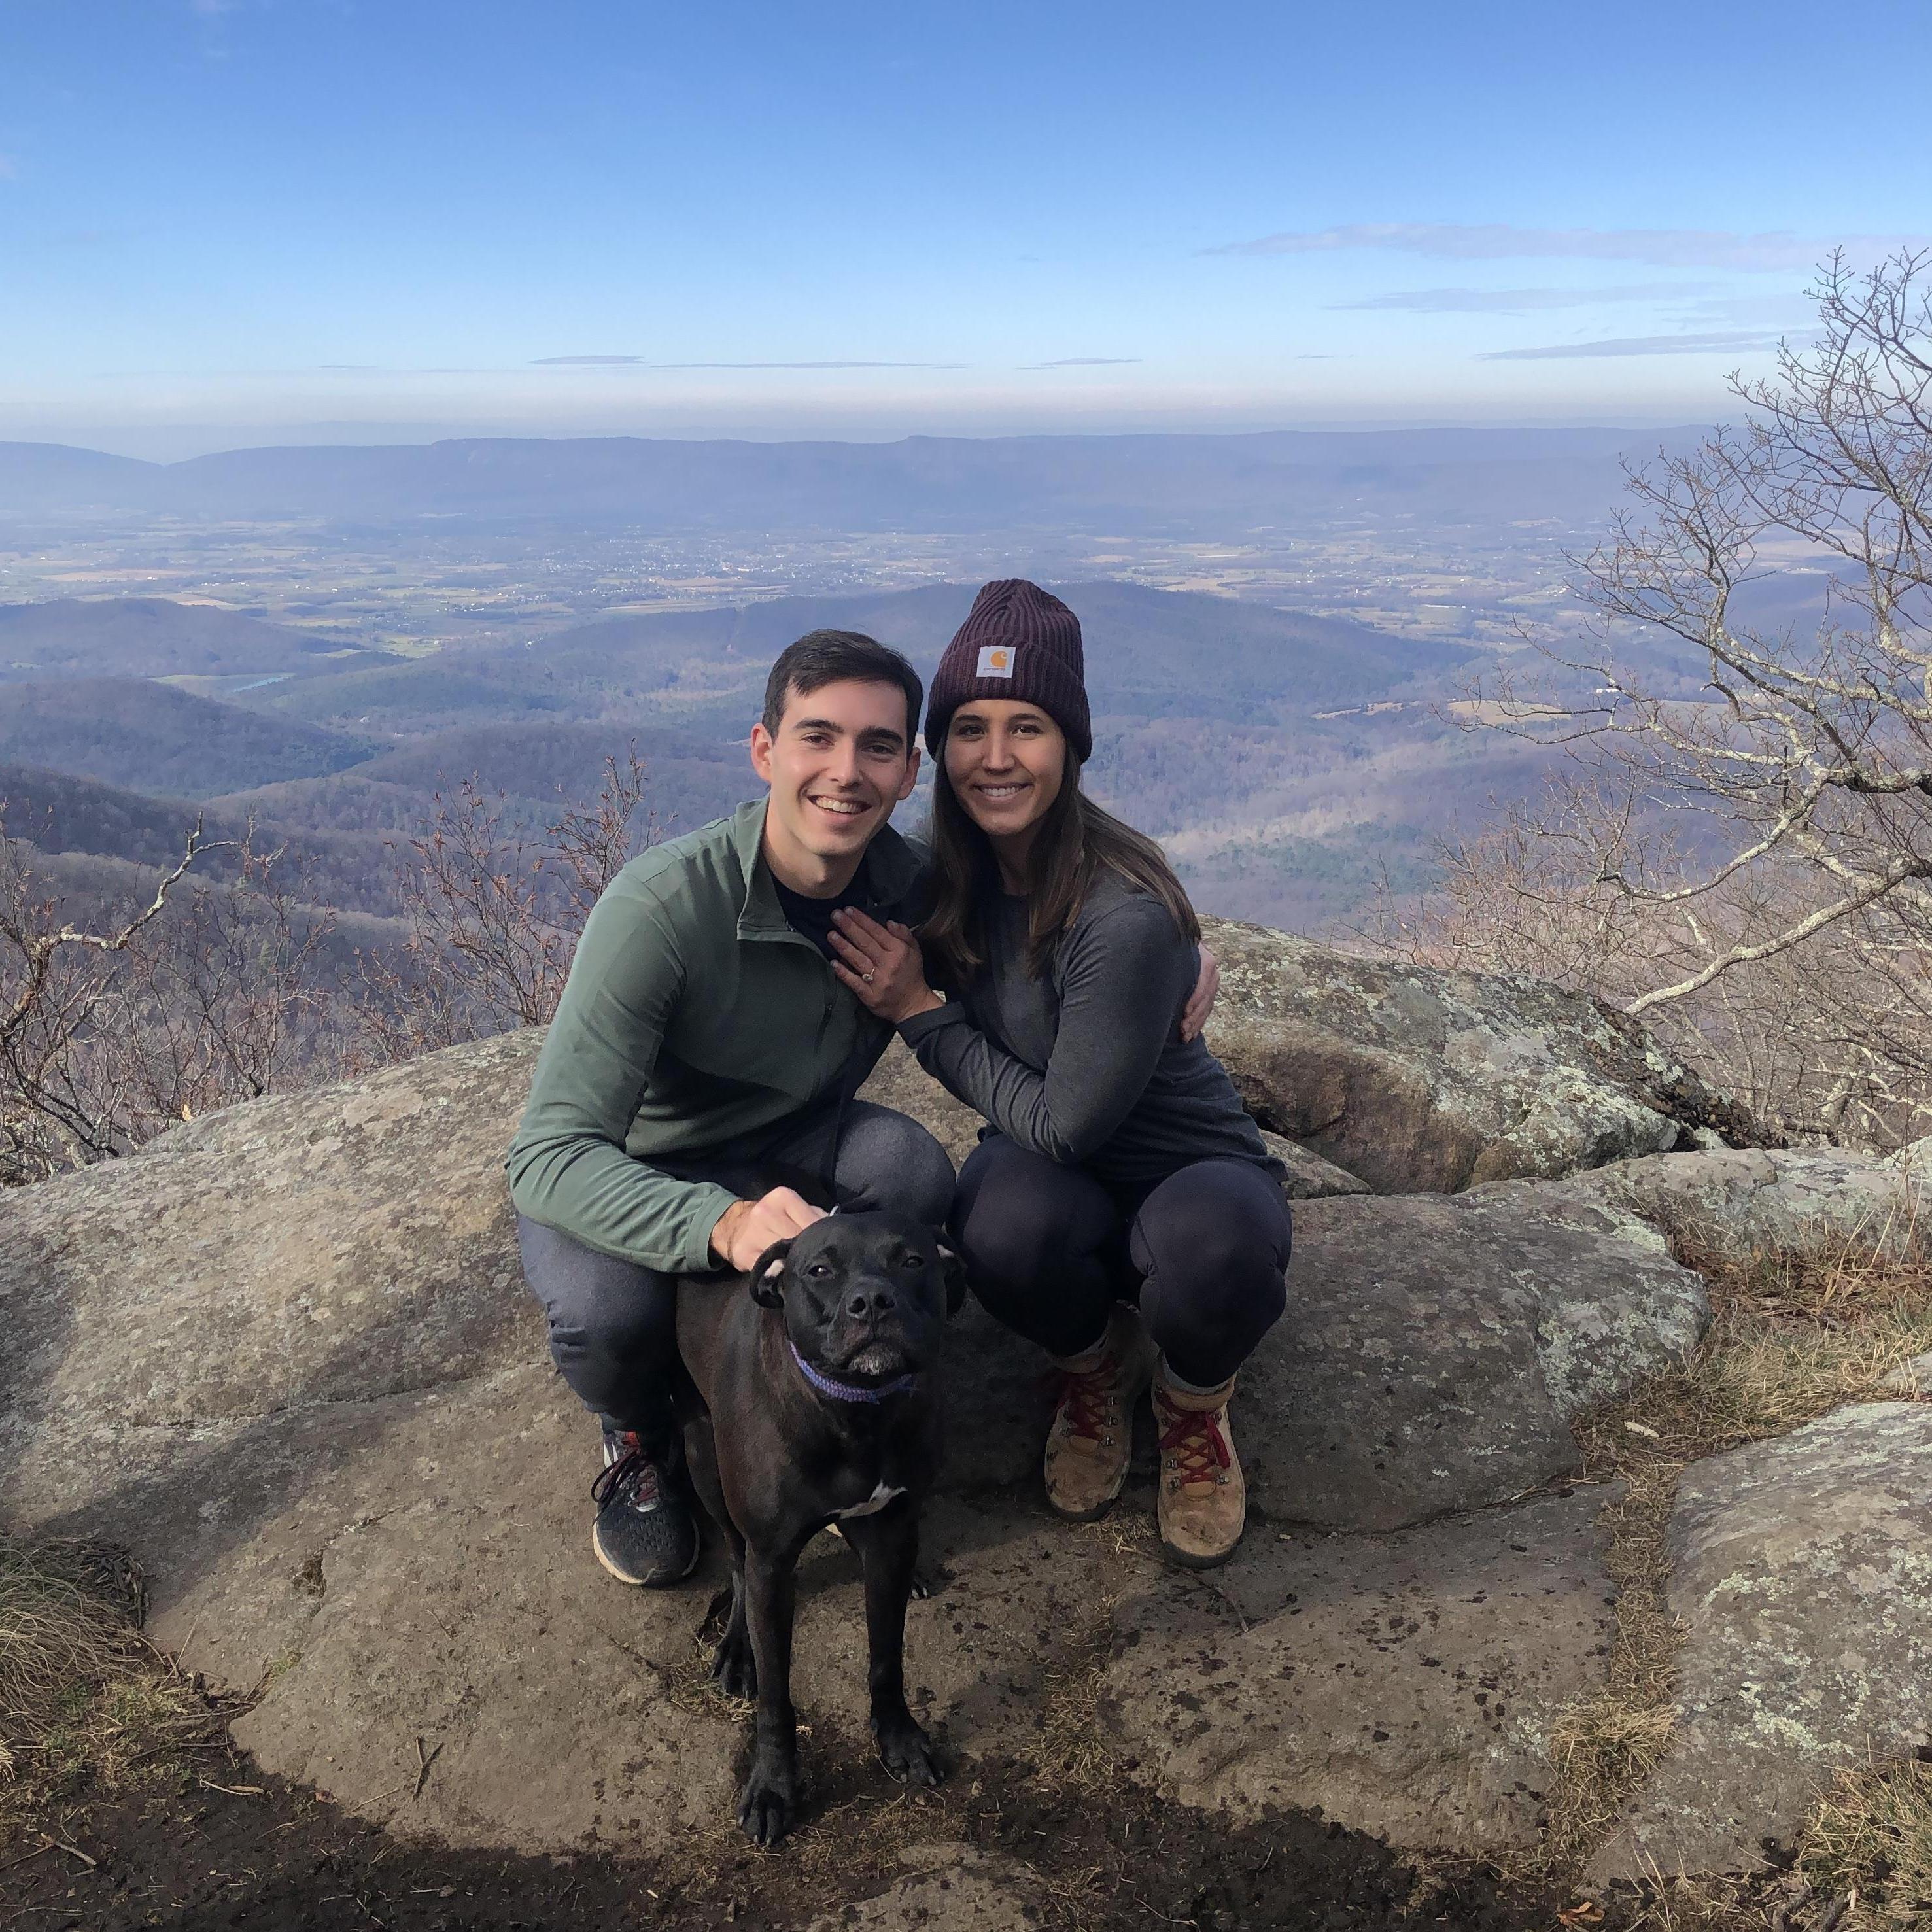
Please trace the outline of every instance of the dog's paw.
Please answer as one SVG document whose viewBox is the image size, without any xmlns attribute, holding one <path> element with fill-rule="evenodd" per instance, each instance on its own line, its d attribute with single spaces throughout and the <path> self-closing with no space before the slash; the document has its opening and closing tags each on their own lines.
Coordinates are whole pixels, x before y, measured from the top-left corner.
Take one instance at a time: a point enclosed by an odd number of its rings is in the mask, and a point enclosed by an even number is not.
<svg viewBox="0 0 1932 1932">
<path fill-rule="evenodd" d="M 759 1846 L 769 1847 L 777 1844 L 789 1831 L 796 1808 L 794 1774 L 788 1766 L 766 1766 L 754 1764 L 740 1799 L 737 1822 L 746 1835 Z"/>
<path fill-rule="evenodd" d="M 898 1782 L 910 1786 L 938 1786 L 944 1775 L 932 1742 L 923 1730 L 908 1714 L 901 1721 L 874 1726 L 880 1762 L 890 1776 Z"/>
<path fill-rule="evenodd" d="M 724 1696 L 746 1701 L 756 1700 L 757 1676 L 754 1655 L 748 1634 L 741 1624 L 728 1628 L 716 1652 L 711 1675 L 713 1684 Z"/>
<path fill-rule="evenodd" d="M 929 1599 L 944 1588 L 950 1579 L 946 1573 L 936 1565 L 922 1562 L 914 1567 L 909 1593 L 913 1599 L 922 1601 Z"/>
</svg>

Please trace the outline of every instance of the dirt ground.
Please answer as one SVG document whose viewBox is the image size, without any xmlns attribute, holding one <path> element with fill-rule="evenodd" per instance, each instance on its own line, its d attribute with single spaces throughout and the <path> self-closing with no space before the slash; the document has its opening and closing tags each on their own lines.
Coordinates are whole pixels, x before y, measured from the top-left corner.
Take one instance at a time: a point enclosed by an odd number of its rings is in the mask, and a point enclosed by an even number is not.
<svg viewBox="0 0 1932 1932">
<path fill-rule="evenodd" d="M 1442 1925 L 1504 1931 L 1556 1927 L 1566 1900 L 1538 1886 L 1510 1886 L 1480 1868 L 1419 1871 L 1376 1840 L 1300 1814 L 1241 1828 L 1125 1790 L 1108 1794 L 1044 1788 L 1028 1765 L 982 1766 L 935 1792 L 905 1793 L 890 1783 L 852 1737 L 807 1743 L 811 1815 L 784 1847 L 761 1853 L 721 1824 L 673 1858 L 638 1862 L 594 1853 L 562 1858 L 446 1850 L 406 1842 L 346 1816 L 323 1797 L 256 1774 L 245 1760 L 207 1752 L 118 1795 L 77 1793 L 15 1832 L 0 1859 L 0 1922 L 26 1932 L 111 1932 L 152 1926 L 302 1932 L 472 1932 L 585 1928 L 793 1928 L 883 1889 L 903 1871 L 902 1846 L 959 1844 L 1024 1862 L 1041 1882 L 1040 1924 L 1083 1932 L 1178 1925 L 1212 1932 L 1276 1928 L 1335 1932 Z"/>
</svg>

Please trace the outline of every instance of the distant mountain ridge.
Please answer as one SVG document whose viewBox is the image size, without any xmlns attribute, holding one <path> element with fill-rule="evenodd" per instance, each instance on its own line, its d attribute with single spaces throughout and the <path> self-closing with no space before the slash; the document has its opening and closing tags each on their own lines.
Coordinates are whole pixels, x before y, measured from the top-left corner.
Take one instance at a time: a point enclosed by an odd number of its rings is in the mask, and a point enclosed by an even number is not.
<svg viewBox="0 0 1932 1932">
<path fill-rule="evenodd" d="M 326 668 L 343 669 L 347 656 L 366 664 L 383 654 L 344 649 L 335 639 L 266 622 L 214 604 L 157 598 L 50 599 L 0 606 L 0 682 L 69 676 L 224 676 L 248 674 L 296 675 Z"/>
<path fill-rule="evenodd" d="M 424 444 L 268 448 L 230 451 L 163 466 L 54 445 L 0 442 L 0 514 L 146 514 L 406 520 L 430 516 L 651 525 L 659 529 L 946 530 L 1028 526 L 1234 530 L 1334 509 L 1364 496 L 1407 503 L 1431 514 L 1490 518 L 1598 514 L 1618 493 L 1619 455 L 1694 439 L 1700 431 L 1464 429 L 958 438 L 915 436 L 889 443 L 592 438 L 461 439 Z"/>
<path fill-rule="evenodd" d="M 318 775 L 362 762 L 371 754 L 368 744 L 344 734 L 208 699 L 163 683 L 132 678 L 77 678 L 6 686 L 0 707 L 0 762 L 40 766 L 163 797 L 200 800 L 281 778 Z"/>
</svg>

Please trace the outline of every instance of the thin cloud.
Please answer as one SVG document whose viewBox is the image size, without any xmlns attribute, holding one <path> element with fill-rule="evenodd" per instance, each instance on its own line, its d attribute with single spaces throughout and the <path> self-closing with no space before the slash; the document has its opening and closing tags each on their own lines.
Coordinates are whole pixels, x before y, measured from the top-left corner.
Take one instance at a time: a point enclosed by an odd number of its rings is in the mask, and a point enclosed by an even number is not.
<svg viewBox="0 0 1932 1932">
<path fill-rule="evenodd" d="M 1522 360 L 1651 356 L 1774 349 L 1783 338 L 1772 332 L 1735 331 L 1612 339 L 1592 342 L 1520 348 L 1484 352 L 1477 360 Z"/>
<path fill-rule="evenodd" d="M 964 363 L 843 360 L 792 362 L 704 362 L 662 363 L 633 356 L 568 356 L 534 359 L 530 367 L 632 366 L 658 370 L 817 370 L 877 369 L 952 370 L 970 367 Z"/>
<path fill-rule="evenodd" d="M 1815 321 L 1815 308 L 1792 293 L 1766 294 L 1701 298 L 1671 319 L 1685 328 L 1706 328 L 1720 324 L 1772 326 L 1804 328 Z"/>
<path fill-rule="evenodd" d="M 651 366 L 664 370 L 844 370 L 869 369 L 952 370 L 970 367 L 965 363 L 850 360 L 843 361 L 712 362 L 697 362 L 655 364 Z"/>
<path fill-rule="evenodd" d="M 1326 305 L 1333 310 L 1400 311 L 1432 314 L 1463 313 L 1516 314 L 1618 302 L 1697 297 L 1706 292 L 1708 284 L 1673 283 L 1626 285 L 1584 289 L 1537 288 L 1496 291 L 1455 287 L 1393 292 L 1352 302 Z"/>
<path fill-rule="evenodd" d="M 1929 244 L 1924 236 L 1847 236 L 1830 239 L 1800 237 L 1786 230 L 1746 235 L 1736 232 L 1670 230 L 1535 229 L 1509 225 L 1402 223 L 1346 224 L 1316 231 L 1287 231 L 1202 250 L 1206 255 L 1274 256 L 1378 248 L 1462 260 L 1550 257 L 1634 261 L 1664 266 L 1758 270 L 1804 269 L 1814 266 L 1836 247 L 1862 259 Z"/>
<path fill-rule="evenodd" d="M 1120 366 L 1140 364 L 1144 358 L 1138 358 L 1094 356 L 1065 358 L 1016 366 L 1022 370 L 1042 370 L 1068 368 Z"/>
</svg>

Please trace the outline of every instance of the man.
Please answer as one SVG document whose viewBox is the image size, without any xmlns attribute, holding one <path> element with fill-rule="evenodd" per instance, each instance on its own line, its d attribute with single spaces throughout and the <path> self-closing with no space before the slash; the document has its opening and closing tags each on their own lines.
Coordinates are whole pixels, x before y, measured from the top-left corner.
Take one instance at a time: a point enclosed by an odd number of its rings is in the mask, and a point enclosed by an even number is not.
<svg viewBox="0 0 1932 1932">
<path fill-rule="evenodd" d="M 688 1575 L 699 1553 L 690 1500 L 674 1472 L 671 1398 L 678 1276 L 750 1266 L 765 1250 L 820 1217 L 796 1187 L 764 1186 L 776 1169 L 860 1209 L 890 1204 L 938 1227 L 947 1218 L 955 1176 L 948 1156 L 927 1130 L 904 1115 L 853 1098 L 892 1036 L 832 976 L 827 936 L 836 909 L 856 904 L 881 920 L 919 919 L 923 866 L 886 823 L 917 778 L 921 680 L 898 653 L 853 632 L 817 632 L 788 647 L 774 664 L 749 749 L 769 796 L 632 862 L 601 898 L 588 920 L 507 1162 L 526 1280 L 547 1312 L 552 1358 L 574 1391 L 602 1420 L 604 1450 L 592 1545 L 604 1569 L 626 1584 L 664 1586 Z"/>
<path fill-rule="evenodd" d="M 889 1205 L 942 1226 L 952 1207 L 954 1171 L 938 1142 L 908 1117 L 853 1097 L 892 1036 L 832 975 L 829 934 L 841 906 L 914 926 L 926 913 L 924 859 L 887 825 L 917 778 L 921 680 L 899 654 L 859 634 L 821 630 L 790 645 L 773 664 L 749 752 L 768 797 L 631 862 L 602 896 L 587 922 L 507 1161 L 526 1280 L 547 1312 L 553 1360 L 604 1429 L 592 1546 L 606 1570 L 626 1583 L 662 1587 L 688 1575 L 699 1553 L 690 1500 L 675 1470 L 671 1394 L 677 1365 L 674 1307 L 680 1276 L 750 1267 L 766 1250 L 821 1216 L 796 1186 L 767 1185 L 776 1170 L 855 1209 Z M 1204 1022 L 1217 975 L 1206 954 L 1182 1027 L 1190 1037 Z"/>
</svg>

